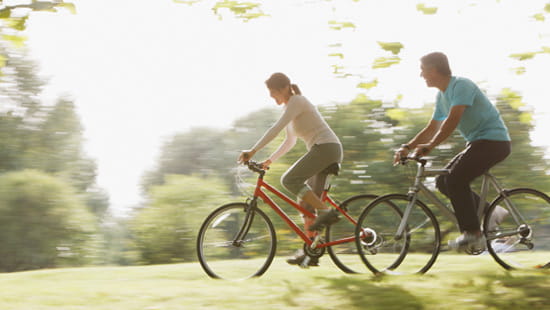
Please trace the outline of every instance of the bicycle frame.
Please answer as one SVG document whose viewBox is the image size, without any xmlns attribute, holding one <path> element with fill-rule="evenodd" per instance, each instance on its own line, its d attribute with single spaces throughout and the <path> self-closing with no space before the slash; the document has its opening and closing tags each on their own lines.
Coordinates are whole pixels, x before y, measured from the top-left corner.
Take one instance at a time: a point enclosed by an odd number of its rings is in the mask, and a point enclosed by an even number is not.
<svg viewBox="0 0 550 310">
<path fill-rule="evenodd" d="M 449 169 L 429 168 L 425 167 L 426 161 L 421 159 L 418 163 L 418 168 L 414 184 L 409 190 L 408 195 L 410 200 L 406 208 L 398 230 L 396 236 L 402 236 L 411 211 L 417 199 L 419 192 L 423 193 L 431 203 L 437 207 L 445 217 L 454 223 L 458 228 L 458 223 L 455 214 L 451 208 L 441 201 L 422 181 L 427 177 L 449 174 Z M 482 220 L 486 210 L 487 197 L 490 187 L 493 187 L 498 194 L 506 197 L 506 190 L 500 186 L 495 177 L 489 172 L 483 173 L 480 194 L 480 199 L 477 211 L 478 219 Z M 522 215 L 518 212 L 514 205 L 507 199 L 505 199 L 507 209 L 517 222 L 525 222 Z"/>
<path fill-rule="evenodd" d="M 272 193 L 300 212 L 302 214 L 307 217 L 315 218 L 317 216 L 309 211 L 280 191 L 273 187 L 263 180 L 263 174 L 260 174 L 258 178 L 252 201 L 255 202 L 259 198 L 271 207 L 287 224 L 309 247 L 316 241 L 310 239 L 306 234 L 284 211 L 275 201 L 264 192 L 264 189 Z M 351 217 L 342 209 L 338 205 L 328 194 L 328 189 L 325 189 L 322 193 L 320 198 L 324 203 L 328 203 L 339 211 L 346 218 L 355 225 L 357 224 L 356 220 Z M 319 243 L 315 244 L 314 248 L 322 248 L 338 244 L 355 241 L 355 237 L 350 237 L 323 243 Z M 255 203 L 251 204 L 257 207 Z"/>
</svg>

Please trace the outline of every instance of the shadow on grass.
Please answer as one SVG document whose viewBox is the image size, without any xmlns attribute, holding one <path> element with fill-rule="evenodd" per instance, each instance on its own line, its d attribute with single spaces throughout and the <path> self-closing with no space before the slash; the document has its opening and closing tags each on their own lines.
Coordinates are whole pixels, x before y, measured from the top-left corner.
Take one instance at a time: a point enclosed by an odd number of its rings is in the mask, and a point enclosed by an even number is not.
<svg viewBox="0 0 550 310">
<path fill-rule="evenodd" d="M 354 309 L 384 310 L 390 310 L 397 309 L 402 310 L 406 309 L 415 310 L 426 309 L 421 300 L 409 292 L 398 285 L 384 284 L 379 283 L 381 279 L 373 278 L 374 281 L 349 277 L 344 277 L 340 278 L 322 278 L 318 279 L 328 282 L 328 289 L 335 293 L 333 298 L 338 298 L 346 306 L 345 309 L 356 310 Z"/>
<path fill-rule="evenodd" d="M 484 275 L 485 283 L 482 288 L 478 286 L 478 290 L 483 290 L 484 294 L 479 301 L 488 307 L 501 310 L 522 309 L 549 309 L 550 305 L 550 273 L 546 272 L 542 274 L 539 273 L 530 275 L 517 275 L 512 272 L 505 275 Z"/>
<path fill-rule="evenodd" d="M 378 277 L 368 278 L 347 277 L 334 278 L 318 277 L 316 281 L 323 286 L 324 292 L 323 298 L 337 302 L 342 309 L 351 310 L 367 309 L 372 310 L 413 310 L 436 309 L 471 309 L 475 308 L 496 310 L 529 309 L 529 310 L 550 309 L 550 273 L 546 272 L 529 274 L 512 272 L 504 274 L 477 274 L 465 275 L 442 282 L 435 276 L 432 288 L 424 285 L 420 288 L 411 283 L 415 279 L 407 277 L 397 283 L 394 278 Z M 290 286 L 285 299 L 287 305 L 298 306 L 299 295 L 305 294 L 304 288 Z M 429 283 L 431 279 L 422 277 L 421 282 Z M 322 305 L 307 309 L 325 309 Z"/>
</svg>

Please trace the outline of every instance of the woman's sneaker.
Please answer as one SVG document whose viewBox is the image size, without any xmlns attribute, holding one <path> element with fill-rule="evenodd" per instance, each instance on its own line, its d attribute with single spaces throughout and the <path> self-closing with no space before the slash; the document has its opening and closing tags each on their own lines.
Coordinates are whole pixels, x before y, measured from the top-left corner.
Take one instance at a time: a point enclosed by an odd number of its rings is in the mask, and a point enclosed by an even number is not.
<svg viewBox="0 0 550 310">
<path fill-rule="evenodd" d="M 486 240 L 483 234 L 474 234 L 465 232 L 454 240 L 449 240 L 448 244 L 449 248 L 460 252 L 477 253 L 484 251 L 486 244 Z"/>
<path fill-rule="evenodd" d="M 303 251 L 304 250 L 299 250 L 294 256 L 286 260 L 287 263 L 291 265 L 297 265 L 302 266 L 303 263 L 307 256 L 309 259 L 308 263 L 307 261 L 307 266 L 319 266 L 319 257 L 310 257 L 306 255 Z"/>
<path fill-rule="evenodd" d="M 332 210 L 324 211 L 319 211 L 319 215 L 316 218 L 314 222 L 308 229 L 308 230 L 313 231 L 317 231 L 322 230 L 323 227 L 331 225 L 339 221 L 339 213 L 337 210 L 331 209 Z"/>
</svg>

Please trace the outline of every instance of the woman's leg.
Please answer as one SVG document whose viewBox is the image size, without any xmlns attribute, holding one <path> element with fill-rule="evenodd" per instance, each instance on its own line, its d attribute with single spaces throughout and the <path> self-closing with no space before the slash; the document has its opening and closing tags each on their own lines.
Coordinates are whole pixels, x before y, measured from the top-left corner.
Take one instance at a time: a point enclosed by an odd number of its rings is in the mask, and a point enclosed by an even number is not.
<svg viewBox="0 0 550 310">
<path fill-rule="evenodd" d="M 290 191 L 298 196 L 298 198 L 316 210 L 330 210 L 330 208 L 320 200 L 319 196 L 322 191 L 326 177 L 320 177 L 307 184 L 306 181 L 311 179 L 315 176 L 317 176 L 328 166 L 336 162 L 341 162 L 342 158 L 342 150 L 341 145 L 333 143 L 327 144 L 314 145 L 309 152 L 303 156 L 292 166 L 288 170 L 282 177 L 282 184 Z M 309 226 L 310 222 L 305 225 Z"/>
<path fill-rule="evenodd" d="M 284 187 L 316 209 L 326 209 L 326 207 L 320 200 L 318 196 L 314 193 L 312 188 L 305 182 L 317 174 L 318 174 L 331 164 L 342 161 L 342 150 L 340 145 L 335 143 L 326 144 L 314 145 L 309 152 L 303 156 L 288 169 L 282 177 L 281 181 Z"/>
<path fill-rule="evenodd" d="M 321 195 L 324 189 L 327 177 L 326 173 L 321 172 L 310 178 L 306 183 L 310 187 L 317 197 L 321 197 Z M 316 233 L 313 231 L 309 231 L 309 227 L 312 225 L 315 220 L 315 218 L 302 215 L 304 225 L 304 229 L 307 236 L 311 238 L 315 237 Z M 316 213 L 315 208 L 305 201 L 301 199 L 299 201 L 300 205 L 312 213 Z"/>
<path fill-rule="evenodd" d="M 326 157 L 323 151 L 326 147 L 315 146 L 291 167 L 282 178 L 282 182 L 285 187 L 298 196 L 300 205 L 312 213 L 316 213 L 315 205 L 316 201 L 321 202 L 319 198 L 323 192 L 327 177 L 327 175 L 322 171 L 332 163 L 341 161 L 341 155 L 331 159 L 330 157 L 325 160 L 318 160 Z M 295 265 L 302 265 L 307 256 L 301 249 L 292 257 L 286 260 L 288 264 Z M 303 214 L 304 228 L 306 235 L 310 238 L 314 238 L 317 233 L 308 229 L 314 222 L 316 218 L 307 217 Z M 319 257 L 312 257 L 307 264 L 309 266 L 319 266 Z M 315 173 L 306 180 L 304 185 L 304 178 L 315 171 Z M 321 203 L 323 208 L 327 208 L 325 204 Z M 303 195 L 298 194 L 305 189 Z M 313 194 L 316 200 L 309 196 Z"/>
</svg>

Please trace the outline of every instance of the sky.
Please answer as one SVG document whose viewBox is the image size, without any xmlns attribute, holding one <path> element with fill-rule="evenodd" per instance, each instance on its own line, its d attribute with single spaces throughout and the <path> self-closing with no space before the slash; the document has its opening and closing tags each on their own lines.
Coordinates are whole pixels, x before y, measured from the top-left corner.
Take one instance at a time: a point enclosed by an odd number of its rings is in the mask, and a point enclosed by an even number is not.
<svg viewBox="0 0 550 310">
<path fill-rule="evenodd" d="M 548 22 L 536 22 L 531 16 L 544 8 L 546 0 L 533 0 L 528 3 L 510 0 L 488 1 L 472 6 L 473 1 L 455 0 L 425 2 L 427 6 L 439 6 L 438 15 L 423 15 L 415 9 L 417 2 L 408 0 L 362 1 L 314 1 L 271 0 L 263 2 L 263 8 L 270 16 L 245 22 L 225 13 L 221 20 L 211 12 L 211 0 L 190 6 L 167 0 L 148 1 L 142 0 L 75 0 L 77 15 L 63 10 L 57 13 L 32 13 L 27 26 L 29 54 L 40 66 L 40 75 L 48 81 L 42 97 L 45 102 L 53 102 L 61 96 L 73 97 L 84 127 L 85 152 L 98 163 L 98 184 L 108 192 L 114 213 L 122 213 L 141 202 L 139 183 L 144 172 L 153 169 L 163 143 L 173 135 L 198 126 L 228 128 L 237 118 L 267 106 L 275 106 L 264 85 L 265 80 L 272 72 L 285 72 L 314 104 L 347 103 L 358 94 L 357 84 L 378 78 L 379 86 L 368 91 L 369 97 L 391 101 L 402 95 L 401 106 L 416 107 L 433 101 L 436 91 L 426 87 L 419 75 L 419 58 L 430 51 L 444 51 L 449 57 L 453 73 L 474 80 L 493 97 L 505 86 L 519 92 L 535 113 L 537 128 L 532 137 L 537 145 L 550 146 L 548 137 L 550 105 L 546 89 L 549 80 L 550 54 L 542 54 L 527 62 L 519 62 L 507 56 L 514 53 L 539 50 L 541 46 L 550 46 Z M 378 42 L 402 42 L 401 64 L 385 69 L 372 69 L 371 64 L 375 58 L 392 54 L 379 48 Z M 363 77 L 335 78 L 331 66 L 336 63 L 346 66 L 352 73 L 360 73 Z M 329 30 L 328 20 L 352 21 L 356 27 L 339 31 Z M 526 66 L 526 74 L 516 76 L 511 68 Z M 327 55 L 344 50 L 343 60 Z M 339 43 L 341 48 L 330 45 Z"/>
</svg>

